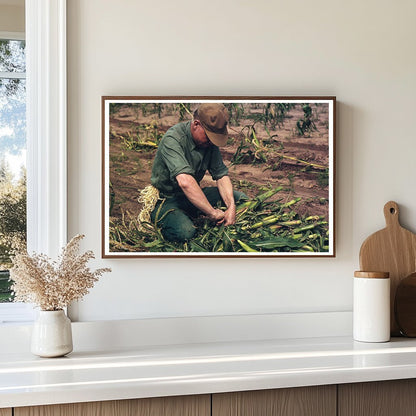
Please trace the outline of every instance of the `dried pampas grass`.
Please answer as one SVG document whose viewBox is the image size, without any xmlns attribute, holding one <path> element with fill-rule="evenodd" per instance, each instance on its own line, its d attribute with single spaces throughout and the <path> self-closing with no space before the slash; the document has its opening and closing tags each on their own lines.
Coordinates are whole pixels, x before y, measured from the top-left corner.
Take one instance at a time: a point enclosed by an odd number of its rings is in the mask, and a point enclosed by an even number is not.
<svg viewBox="0 0 416 416">
<path fill-rule="evenodd" d="M 10 270 L 10 277 L 13 282 L 12 289 L 15 295 L 14 301 L 33 303 L 43 310 L 59 310 L 69 305 L 72 301 L 80 299 L 87 294 L 94 284 L 104 272 L 111 272 L 110 268 L 103 268 L 92 271 L 87 267 L 88 260 L 95 258 L 93 252 L 89 250 L 83 254 L 78 254 L 80 241 L 85 235 L 76 235 L 63 249 L 57 261 L 53 261 L 47 256 L 43 254 L 36 254 L 30 255 L 25 251 L 17 253 L 12 260 L 14 265 Z"/>
</svg>

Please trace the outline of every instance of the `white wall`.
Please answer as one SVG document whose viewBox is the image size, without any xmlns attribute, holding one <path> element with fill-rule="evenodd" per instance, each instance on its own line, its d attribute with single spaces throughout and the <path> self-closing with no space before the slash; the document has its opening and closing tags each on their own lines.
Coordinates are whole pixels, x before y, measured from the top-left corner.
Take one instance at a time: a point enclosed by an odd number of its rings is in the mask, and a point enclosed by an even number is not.
<svg viewBox="0 0 416 416">
<path fill-rule="evenodd" d="M 132 0 L 109 1 L 91 0 L 68 0 L 69 186 L 69 237 L 79 232 L 86 234 L 84 247 L 95 251 L 98 259 L 94 265 L 111 266 L 114 272 L 104 276 L 92 291 L 72 312 L 73 318 L 81 321 L 111 319 L 236 314 L 280 313 L 352 310 L 352 274 L 358 267 L 358 254 L 361 243 L 366 236 L 384 226 L 383 204 L 391 199 L 400 203 L 402 224 L 416 232 L 415 163 L 415 144 L 416 50 L 414 46 L 416 5 L 413 1 L 355 0 L 344 2 L 331 0 L 301 1 L 193 0 L 147 2 Z M 337 158 L 336 207 L 337 257 L 330 259 L 133 259 L 100 260 L 101 223 L 100 219 L 101 157 L 101 126 L 100 99 L 101 95 L 335 95 L 337 99 Z"/>
</svg>

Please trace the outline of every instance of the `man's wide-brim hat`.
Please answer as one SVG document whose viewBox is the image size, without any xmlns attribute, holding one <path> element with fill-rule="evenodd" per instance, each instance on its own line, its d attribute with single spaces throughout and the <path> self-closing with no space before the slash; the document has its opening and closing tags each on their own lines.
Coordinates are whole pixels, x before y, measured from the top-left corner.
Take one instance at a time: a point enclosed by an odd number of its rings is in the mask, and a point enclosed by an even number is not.
<svg viewBox="0 0 416 416">
<path fill-rule="evenodd" d="M 210 141 L 217 146 L 223 146 L 227 143 L 228 135 L 227 126 L 229 119 L 228 111 L 224 105 L 219 103 L 202 103 L 198 108 L 197 114 L 203 128 Z"/>
</svg>

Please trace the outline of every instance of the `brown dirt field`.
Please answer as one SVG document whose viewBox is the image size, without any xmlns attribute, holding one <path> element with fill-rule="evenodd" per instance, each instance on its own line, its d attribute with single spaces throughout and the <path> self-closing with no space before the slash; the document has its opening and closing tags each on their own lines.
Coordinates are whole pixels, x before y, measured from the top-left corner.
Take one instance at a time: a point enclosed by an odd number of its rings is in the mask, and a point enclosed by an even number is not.
<svg viewBox="0 0 416 416">
<path fill-rule="evenodd" d="M 242 118 L 238 126 L 231 124 L 229 128 L 230 137 L 229 144 L 221 149 L 225 164 L 230 167 L 229 173 L 235 188 L 241 190 L 251 197 L 257 195 L 259 187 L 276 186 L 282 185 L 285 189 L 278 193 L 278 197 L 289 200 L 295 197 L 302 197 L 301 201 L 296 204 L 296 211 L 301 215 L 324 215 L 328 220 L 328 186 L 323 186 L 322 177 L 329 164 L 328 145 L 328 106 L 324 104 L 310 104 L 314 111 L 313 117 L 317 130 L 303 136 L 297 133 L 296 122 L 304 116 L 301 104 L 297 104 L 286 115 L 283 124 L 269 131 L 271 139 L 260 122 L 255 124 L 256 137 L 264 141 L 266 159 L 266 163 L 247 163 L 230 166 L 232 157 L 236 152 L 241 140 L 241 130 L 254 121 Z M 166 130 L 179 121 L 178 115 L 164 111 L 159 119 L 158 113 L 144 114 L 138 104 L 125 104 L 117 109 L 110 117 L 110 179 L 115 197 L 111 217 L 121 218 L 123 211 L 137 217 L 141 207 L 137 201 L 140 190 L 150 183 L 151 170 L 156 148 L 142 146 L 138 151 L 126 148 L 123 138 L 136 137 L 138 130 L 142 134 L 146 125 L 158 125 L 143 134 L 153 134 L 157 131 L 160 138 Z M 206 175 L 201 185 L 206 187 L 214 182 Z M 308 162 L 322 167 L 309 166 L 296 160 Z M 185 120 L 189 120 L 190 116 L 186 114 Z"/>
</svg>

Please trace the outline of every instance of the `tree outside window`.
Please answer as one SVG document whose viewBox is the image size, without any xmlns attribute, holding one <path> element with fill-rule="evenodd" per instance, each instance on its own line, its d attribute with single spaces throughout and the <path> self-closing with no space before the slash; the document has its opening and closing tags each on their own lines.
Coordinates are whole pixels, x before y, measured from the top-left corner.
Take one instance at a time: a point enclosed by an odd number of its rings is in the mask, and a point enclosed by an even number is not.
<svg viewBox="0 0 416 416">
<path fill-rule="evenodd" d="M 14 40 L 0 39 L 0 302 L 8 302 L 12 300 L 8 270 L 11 266 L 11 258 L 14 250 L 26 244 L 26 173 L 25 169 L 26 143 L 26 85 L 25 42 L 21 40 Z"/>
</svg>

